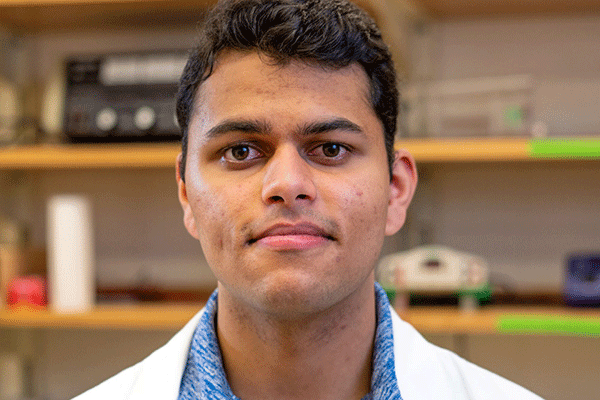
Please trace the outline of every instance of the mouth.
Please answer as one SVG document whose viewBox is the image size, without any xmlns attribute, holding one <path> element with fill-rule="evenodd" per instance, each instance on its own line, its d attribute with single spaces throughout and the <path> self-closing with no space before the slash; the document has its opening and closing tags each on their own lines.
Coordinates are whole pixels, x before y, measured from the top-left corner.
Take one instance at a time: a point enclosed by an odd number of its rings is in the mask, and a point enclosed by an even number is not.
<svg viewBox="0 0 600 400">
<path fill-rule="evenodd" d="M 248 245 L 256 245 L 274 250 L 288 251 L 297 250 L 306 250 L 320 246 L 336 239 L 322 228 L 310 223 L 288 224 L 283 223 L 274 225 L 261 232 L 260 234 L 248 241 Z"/>
</svg>

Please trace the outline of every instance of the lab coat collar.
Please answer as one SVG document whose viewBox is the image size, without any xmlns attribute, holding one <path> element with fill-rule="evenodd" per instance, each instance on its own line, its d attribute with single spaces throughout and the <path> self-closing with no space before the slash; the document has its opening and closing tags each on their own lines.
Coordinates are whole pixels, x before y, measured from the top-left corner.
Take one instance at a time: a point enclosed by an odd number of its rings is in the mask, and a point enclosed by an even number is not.
<svg viewBox="0 0 600 400">
<path fill-rule="evenodd" d="M 194 332 L 204 311 L 204 308 L 199 312 L 164 346 L 154 352 L 143 362 L 134 367 L 138 367 L 137 376 L 126 399 L 135 400 L 159 399 L 164 400 L 177 400 L 179 393 L 180 383 L 187 360 L 189 349 Z"/>
</svg>

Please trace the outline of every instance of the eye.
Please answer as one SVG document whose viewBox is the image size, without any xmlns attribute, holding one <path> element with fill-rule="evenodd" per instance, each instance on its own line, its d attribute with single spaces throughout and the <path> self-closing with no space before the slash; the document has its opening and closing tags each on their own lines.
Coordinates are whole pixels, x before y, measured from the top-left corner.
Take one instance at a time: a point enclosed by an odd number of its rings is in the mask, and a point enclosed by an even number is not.
<svg viewBox="0 0 600 400">
<path fill-rule="evenodd" d="M 339 143 L 333 142 L 327 142 L 318 145 L 311 150 L 308 154 L 311 158 L 318 162 L 326 164 L 333 164 L 342 162 L 352 151 L 346 146 Z"/>
<path fill-rule="evenodd" d="M 231 163 L 237 163 L 251 161 L 256 159 L 262 157 L 262 152 L 252 146 L 245 144 L 237 144 L 225 149 L 222 158 L 223 161 Z"/>
</svg>

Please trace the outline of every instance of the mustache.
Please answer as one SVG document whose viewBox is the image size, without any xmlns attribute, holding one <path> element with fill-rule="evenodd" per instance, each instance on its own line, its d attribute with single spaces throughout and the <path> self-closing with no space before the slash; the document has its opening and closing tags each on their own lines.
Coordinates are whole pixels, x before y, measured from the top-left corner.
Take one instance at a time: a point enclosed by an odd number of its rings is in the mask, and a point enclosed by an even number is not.
<svg viewBox="0 0 600 400">
<path fill-rule="evenodd" d="M 257 239 L 265 230 L 274 225 L 282 222 L 294 224 L 301 223 L 308 223 L 316 226 L 328 236 L 335 240 L 338 240 L 340 231 L 339 224 L 332 219 L 324 216 L 312 210 L 307 209 L 300 212 L 287 209 L 279 209 L 270 213 L 259 220 L 255 220 L 243 225 L 240 231 L 245 243 L 250 243 Z"/>
</svg>

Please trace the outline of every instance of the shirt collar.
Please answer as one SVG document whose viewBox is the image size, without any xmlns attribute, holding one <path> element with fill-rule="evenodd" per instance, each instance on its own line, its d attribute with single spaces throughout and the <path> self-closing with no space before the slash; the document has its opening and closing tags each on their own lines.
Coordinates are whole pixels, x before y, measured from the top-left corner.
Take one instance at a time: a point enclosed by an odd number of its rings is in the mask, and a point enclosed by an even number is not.
<svg viewBox="0 0 600 400">
<path fill-rule="evenodd" d="M 233 395 L 225 374 L 218 342 L 215 323 L 217 310 L 217 299 L 218 293 L 216 289 L 206 304 L 205 309 L 193 336 L 184 373 L 181 382 L 179 400 L 190 400 L 194 399 L 209 400 L 241 400 Z M 371 392 L 362 400 L 401 400 L 395 369 L 392 320 L 389 301 L 384 291 L 378 283 L 375 284 L 377 323 L 373 356 L 373 371 L 371 383 Z"/>
<path fill-rule="evenodd" d="M 399 389 L 395 369 L 393 327 L 392 322 L 391 307 L 387 296 L 383 288 L 377 283 L 375 283 L 377 322 L 376 332 L 373 355 L 373 372 L 371 382 L 371 395 L 373 400 L 402 400 Z"/>
</svg>

